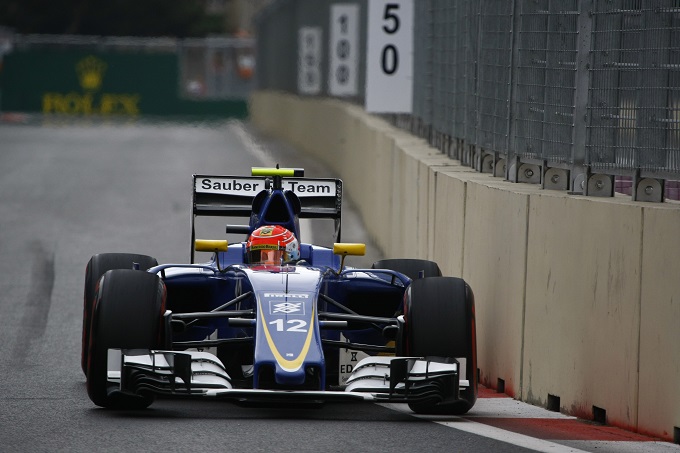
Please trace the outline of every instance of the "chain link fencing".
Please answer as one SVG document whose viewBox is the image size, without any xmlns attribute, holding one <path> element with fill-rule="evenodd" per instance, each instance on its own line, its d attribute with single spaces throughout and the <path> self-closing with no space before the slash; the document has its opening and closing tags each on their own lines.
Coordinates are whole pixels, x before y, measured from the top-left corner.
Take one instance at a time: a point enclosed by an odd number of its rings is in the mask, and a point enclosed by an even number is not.
<svg viewBox="0 0 680 453">
<path fill-rule="evenodd" d="M 569 191 L 594 196 L 613 196 L 615 191 L 624 192 L 641 201 L 660 201 L 680 198 L 680 102 L 680 0 L 416 0 L 415 5 L 414 36 L 414 89 L 412 114 L 383 115 L 397 125 L 427 139 L 435 147 L 475 169 L 514 181 L 540 184 L 543 188 Z M 278 0 L 262 11 L 257 20 L 257 86 L 261 89 L 276 89 L 298 94 L 299 50 L 298 32 L 302 27 L 318 27 L 324 43 L 329 35 L 329 8 L 336 3 L 330 0 Z M 319 65 L 320 89 L 314 96 L 329 96 L 328 49 L 322 46 Z M 365 60 L 367 0 L 346 1 L 341 3 L 359 5 L 361 13 L 360 61 Z M 344 98 L 355 103 L 364 103 L 366 63 L 359 65 L 359 95 Z"/>
</svg>

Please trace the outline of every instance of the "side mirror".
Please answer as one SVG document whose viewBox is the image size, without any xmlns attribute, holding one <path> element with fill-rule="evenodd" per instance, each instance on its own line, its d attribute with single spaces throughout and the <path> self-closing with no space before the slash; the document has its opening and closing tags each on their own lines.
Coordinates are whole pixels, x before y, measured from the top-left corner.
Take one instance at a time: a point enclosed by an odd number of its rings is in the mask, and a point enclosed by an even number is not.
<svg viewBox="0 0 680 453">
<path fill-rule="evenodd" d="M 334 243 L 333 249 L 333 253 L 337 255 L 345 256 L 349 255 L 356 256 L 361 256 L 365 255 L 366 245 L 362 243 Z"/>
<path fill-rule="evenodd" d="M 362 243 L 334 243 L 333 250 L 333 254 L 342 256 L 341 260 L 340 271 L 344 268 L 344 263 L 345 257 L 349 255 L 356 256 L 361 256 L 365 255 L 366 245 Z"/>
<path fill-rule="evenodd" d="M 194 246 L 195 251 L 206 252 L 226 252 L 228 249 L 228 240 L 216 240 L 196 239 Z"/>
</svg>

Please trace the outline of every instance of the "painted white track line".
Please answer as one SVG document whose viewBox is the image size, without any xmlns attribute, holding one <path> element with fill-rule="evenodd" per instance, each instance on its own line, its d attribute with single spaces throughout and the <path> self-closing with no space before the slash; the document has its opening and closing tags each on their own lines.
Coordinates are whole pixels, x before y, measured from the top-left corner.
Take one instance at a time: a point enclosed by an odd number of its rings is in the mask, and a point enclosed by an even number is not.
<svg viewBox="0 0 680 453">
<path fill-rule="evenodd" d="M 242 121 L 233 120 L 228 123 L 229 128 L 241 141 L 244 146 L 259 162 L 261 166 L 273 167 L 276 163 L 274 157 L 266 150 L 255 141 L 245 128 Z"/>
<path fill-rule="evenodd" d="M 680 445 L 661 441 L 606 425 L 593 425 L 577 418 L 518 401 L 506 396 L 491 396 L 488 391 L 481 393 L 473 409 L 467 414 L 461 417 L 449 416 L 424 416 L 413 414 L 406 404 L 383 404 L 384 407 L 401 412 L 448 427 L 541 452 L 636 453 L 680 453 Z M 523 433 L 508 429 L 508 426 L 520 426 L 526 429 Z M 518 424 L 503 421 L 516 420 Z M 531 423 L 539 420 L 539 424 Z M 521 422 L 526 419 L 526 424 Z M 535 429 L 535 434 L 530 434 Z"/>
<path fill-rule="evenodd" d="M 586 451 L 559 444 L 551 441 L 543 440 L 512 432 L 459 417 L 451 416 L 447 416 L 445 421 L 439 416 L 427 416 L 414 414 L 406 404 L 380 404 L 390 409 L 405 413 L 424 420 L 428 420 L 451 428 L 492 439 L 541 452 L 560 453 L 587 453 Z"/>
</svg>

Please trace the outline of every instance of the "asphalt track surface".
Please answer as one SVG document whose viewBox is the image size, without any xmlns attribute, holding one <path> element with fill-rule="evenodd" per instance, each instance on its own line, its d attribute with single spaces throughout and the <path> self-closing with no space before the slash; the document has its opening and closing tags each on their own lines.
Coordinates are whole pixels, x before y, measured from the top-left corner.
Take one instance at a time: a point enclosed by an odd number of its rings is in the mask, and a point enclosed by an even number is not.
<svg viewBox="0 0 680 453">
<path fill-rule="evenodd" d="M 0 398 L 0 452 L 47 451 L 384 451 L 518 452 L 533 449 L 545 451 L 618 451 L 603 444 L 597 447 L 563 441 L 559 443 L 520 435 L 469 419 L 446 417 L 434 420 L 414 417 L 403 407 L 366 404 L 328 405 L 320 409 L 300 407 L 244 408 L 226 403 L 158 400 L 148 410 L 120 412 L 96 408 L 88 399 L 80 363 L 80 339 L 82 324 L 82 296 L 85 266 L 91 255 L 103 252 L 126 251 L 152 255 L 162 263 L 187 262 L 190 244 L 189 226 L 192 173 L 247 175 L 252 166 L 271 165 L 306 167 L 308 176 L 325 177 L 334 176 L 280 143 L 260 137 L 253 141 L 254 132 L 242 123 L 177 123 L 74 121 L 34 118 L 23 124 L 0 124 Z M 479 401 L 477 416 L 492 415 L 509 410 L 518 414 L 519 403 L 509 399 L 486 398 Z M 351 242 L 368 241 L 355 215 L 346 209 L 343 239 Z M 219 239 L 224 223 L 203 225 L 205 233 Z M 672 444 L 646 443 L 652 451 L 677 451 Z M 380 257 L 369 242 L 370 257 L 353 265 L 362 266 Z M 323 229 L 312 232 L 317 243 L 329 240 Z M 492 436 L 480 435 L 477 426 L 491 427 Z"/>
</svg>

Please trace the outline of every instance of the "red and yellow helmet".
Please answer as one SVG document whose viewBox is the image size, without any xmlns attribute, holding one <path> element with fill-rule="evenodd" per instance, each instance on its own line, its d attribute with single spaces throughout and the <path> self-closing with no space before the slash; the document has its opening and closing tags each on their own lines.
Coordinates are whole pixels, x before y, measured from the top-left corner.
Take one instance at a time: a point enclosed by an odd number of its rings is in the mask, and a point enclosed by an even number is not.
<svg viewBox="0 0 680 453">
<path fill-rule="evenodd" d="M 300 258 L 299 244 L 293 233 L 281 226 L 263 226 L 253 231 L 246 244 L 246 255 L 249 264 L 269 264 L 280 265 L 285 262 L 296 260 Z"/>
</svg>

